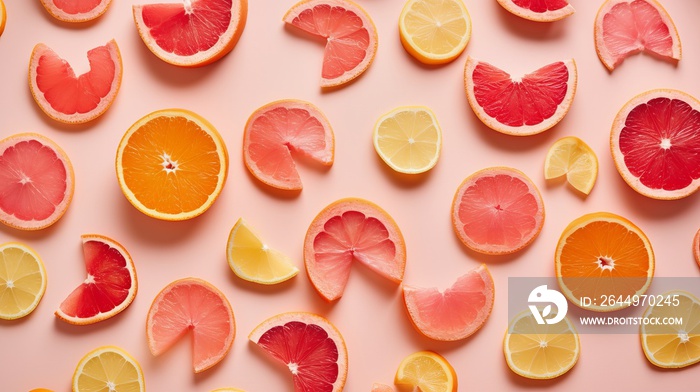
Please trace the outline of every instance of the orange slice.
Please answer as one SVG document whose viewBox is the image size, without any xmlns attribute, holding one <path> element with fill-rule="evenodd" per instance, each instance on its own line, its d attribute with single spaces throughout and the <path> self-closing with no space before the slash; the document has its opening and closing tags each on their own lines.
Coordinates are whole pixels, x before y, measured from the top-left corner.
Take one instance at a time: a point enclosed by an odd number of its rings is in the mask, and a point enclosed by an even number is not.
<svg viewBox="0 0 700 392">
<path fill-rule="evenodd" d="M 137 360 L 124 350 L 114 346 L 102 346 L 88 353 L 80 360 L 73 374 L 72 387 L 73 392 L 89 392 L 98 391 L 121 392 L 145 392 L 145 381 L 142 369 Z"/>
<path fill-rule="evenodd" d="M 0 37 L 4 31 L 7 15 L 5 6 L 2 0 L 0 0 Z"/>
<path fill-rule="evenodd" d="M 551 22 L 563 19 L 571 15 L 575 12 L 574 8 L 570 5 L 568 0 L 497 0 L 499 4 L 509 12 L 522 18 L 538 22 Z"/>
<path fill-rule="evenodd" d="M 695 234 L 692 247 L 694 256 L 697 263 L 700 267 L 700 230 Z"/>
<path fill-rule="evenodd" d="M 113 0 L 83 0 L 79 1 L 71 0 L 41 0 L 42 5 L 56 19 L 66 22 L 75 23 L 91 21 L 103 15 Z"/>
<path fill-rule="evenodd" d="M 0 319 L 13 320 L 25 317 L 35 310 L 44 295 L 47 283 L 46 271 L 44 265 L 39 256 L 33 249 L 26 245 L 13 242 L 9 242 L 0 245 Z"/>
<path fill-rule="evenodd" d="M 421 351 L 410 355 L 403 359 L 399 367 L 395 376 L 395 384 L 401 386 L 409 386 L 416 390 L 423 392 L 458 392 L 457 374 L 451 364 L 443 356 L 431 351 Z"/>
</svg>

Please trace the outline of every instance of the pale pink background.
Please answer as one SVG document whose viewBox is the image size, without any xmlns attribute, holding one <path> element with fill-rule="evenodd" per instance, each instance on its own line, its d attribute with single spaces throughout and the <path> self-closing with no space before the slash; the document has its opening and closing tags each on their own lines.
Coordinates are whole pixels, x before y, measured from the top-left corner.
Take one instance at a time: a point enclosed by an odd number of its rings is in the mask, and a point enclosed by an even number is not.
<svg viewBox="0 0 700 392">
<path fill-rule="evenodd" d="M 524 138 L 503 136 L 485 127 L 472 113 L 463 92 L 463 70 L 466 54 L 444 67 L 426 67 L 410 58 L 399 43 L 397 22 L 403 0 L 359 0 L 376 22 L 380 46 L 373 66 L 355 83 L 335 92 L 322 93 L 318 86 L 322 52 L 320 44 L 287 31 L 280 19 L 295 0 L 250 0 L 248 23 L 240 42 L 231 54 L 209 67 L 189 70 L 167 65 L 150 53 L 138 36 L 132 18 L 131 1 L 117 0 L 99 21 L 84 27 L 67 26 L 52 19 L 36 0 L 5 0 L 9 18 L 0 42 L 0 136 L 29 131 L 39 132 L 55 140 L 71 157 L 76 173 L 75 196 L 68 212 L 54 227 L 33 234 L 0 227 L 0 242 L 18 240 L 33 246 L 44 259 L 48 275 L 47 293 L 34 313 L 20 321 L 0 323 L 0 391 L 18 392 L 40 387 L 68 392 L 74 367 L 83 355 L 97 346 L 111 344 L 123 347 L 141 362 L 150 391 L 206 391 L 230 385 L 250 391 L 293 391 L 290 374 L 247 341 L 247 334 L 261 321 L 277 313 L 296 310 L 317 312 L 329 318 L 344 334 L 350 357 L 347 391 L 368 391 L 373 382 L 391 383 L 401 358 L 417 350 L 438 350 L 456 367 L 461 391 L 524 390 L 540 387 L 572 391 L 645 390 L 683 390 L 698 383 L 698 366 L 679 371 L 659 371 L 644 359 L 637 335 L 581 335 L 581 358 L 573 370 L 559 379 L 541 382 L 526 380 L 510 372 L 503 359 L 502 340 L 507 324 L 507 277 L 512 276 L 552 276 L 553 251 L 561 231 L 574 217 L 604 209 L 630 218 L 648 234 L 657 256 L 656 276 L 699 276 L 689 245 L 699 225 L 699 195 L 671 202 L 649 200 L 630 189 L 616 172 L 609 153 L 609 129 L 617 110 L 631 97 L 651 88 L 678 88 L 700 97 L 700 1 L 664 0 L 678 28 L 683 42 L 683 58 L 677 67 L 643 55 L 629 59 L 611 75 L 596 58 L 592 25 L 600 1 L 571 0 L 577 11 L 571 18 L 552 24 L 535 24 L 510 15 L 493 0 L 465 0 L 473 21 L 473 32 L 467 53 L 520 75 L 553 61 L 573 57 L 578 64 L 579 82 L 575 101 L 566 119 L 545 134 Z M 447 287 L 457 275 L 486 262 L 496 282 L 496 300 L 492 315 L 480 332 L 463 342 L 441 343 L 428 340 L 413 330 L 404 310 L 399 287 L 356 267 L 341 301 L 328 305 L 315 293 L 303 271 L 302 248 L 307 225 L 325 205 L 343 196 L 362 196 L 383 206 L 398 222 L 406 239 L 408 254 L 405 282 L 414 285 Z M 171 107 L 188 108 L 206 117 L 221 131 L 230 152 L 230 171 L 226 187 L 210 211 L 190 222 L 172 223 L 150 219 L 130 206 L 120 191 L 115 177 L 114 157 L 119 140 L 131 124 L 150 111 Z M 541 235 L 529 248 L 510 257 L 487 257 L 465 250 L 453 232 L 449 215 L 453 194 L 461 181 L 475 170 L 494 165 L 513 166 L 527 173 L 540 188 L 548 213 Z M 247 118 L 257 107 L 281 98 L 299 98 L 313 102 L 324 111 L 334 128 L 337 146 L 335 164 L 328 173 L 301 166 L 304 191 L 296 198 L 280 198 L 252 178 L 243 165 L 241 155 L 242 131 Z M 188 276 L 203 277 L 226 293 L 236 314 L 237 334 L 232 351 L 219 365 L 196 377 L 192 372 L 189 342 L 185 340 L 158 359 L 148 352 L 144 329 L 147 311 L 156 293 L 172 280 Z M 124 80 L 114 106 L 99 120 L 86 126 L 66 127 L 47 118 L 33 102 L 27 84 L 27 64 L 34 44 L 44 42 L 70 61 L 79 72 L 87 69 L 86 51 L 115 37 L 124 59 Z M 119 316 L 92 326 L 76 327 L 57 320 L 52 314 L 62 300 L 85 277 L 79 235 L 92 232 L 107 235 L 121 242 L 135 258 L 140 286 L 134 303 Z M 399 105 L 426 105 L 434 109 L 443 131 L 444 143 L 439 164 L 427 175 L 413 182 L 397 177 L 377 158 L 371 143 L 372 126 L 379 116 Z M 293 257 L 302 272 L 290 282 L 269 289 L 244 282 L 231 273 L 223 253 L 230 228 L 242 215 L 275 247 Z M 563 184 L 546 184 L 541 171 L 547 149 L 559 137 L 576 134 L 592 146 L 601 161 L 598 181 L 591 195 L 584 200 Z"/>
</svg>

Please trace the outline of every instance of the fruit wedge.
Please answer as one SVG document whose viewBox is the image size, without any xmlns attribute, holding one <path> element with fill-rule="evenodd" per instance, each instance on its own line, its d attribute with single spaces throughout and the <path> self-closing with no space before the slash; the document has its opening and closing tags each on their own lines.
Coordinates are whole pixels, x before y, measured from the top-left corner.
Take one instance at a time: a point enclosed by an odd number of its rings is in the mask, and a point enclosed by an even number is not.
<svg viewBox="0 0 700 392">
<path fill-rule="evenodd" d="M 79 362 L 74 372 L 72 380 L 72 392 L 92 392 L 96 391 L 123 392 L 145 392 L 145 381 L 142 369 L 137 360 L 124 350 L 114 346 L 102 346 L 86 354 Z"/>
<path fill-rule="evenodd" d="M 571 15 L 575 12 L 574 8 L 570 5 L 568 0 L 497 0 L 499 4 L 509 12 L 522 18 L 538 22 L 551 22 L 563 19 Z"/>
<path fill-rule="evenodd" d="M 596 154 L 587 144 L 577 137 L 569 136 L 558 140 L 549 149 L 545 159 L 544 170 L 544 176 L 546 180 L 557 178 L 565 175 L 568 182 L 576 189 L 586 195 L 590 193 L 596 181 L 598 172 L 598 162 Z"/>
<path fill-rule="evenodd" d="M 395 384 L 401 386 L 409 386 L 416 390 L 423 392 L 458 392 L 457 374 L 451 364 L 443 357 L 435 352 L 427 351 L 421 351 L 411 354 L 402 360 L 395 376 Z"/>
<path fill-rule="evenodd" d="M 10 242 L 0 245 L 0 319 L 11 320 L 22 318 L 34 311 L 44 295 L 47 283 L 46 271 L 43 262 L 35 251 L 26 245 L 14 242 Z"/>
<path fill-rule="evenodd" d="M 91 21 L 103 15 L 113 0 L 82 0 L 78 1 L 74 0 L 41 0 L 42 5 L 53 17 L 64 22 L 75 23 Z"/>
</svg>

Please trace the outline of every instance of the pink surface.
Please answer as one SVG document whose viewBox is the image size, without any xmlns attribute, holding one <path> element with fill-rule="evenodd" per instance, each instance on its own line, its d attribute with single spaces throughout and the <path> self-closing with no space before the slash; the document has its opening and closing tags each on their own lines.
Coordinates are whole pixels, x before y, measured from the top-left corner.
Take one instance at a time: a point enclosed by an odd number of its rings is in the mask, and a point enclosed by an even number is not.
<svg viewBox="0 0 700 392">
<path fill-rule="evenodd" d="M 34 314 L 15 322 L 0 322 L 0 390 L 12 392 L 41 387 L 68 392 L 75 365 L 84 354 L 100 345 L 113 344 L 123 347 L 141 362 L 149 391 L 209 391 L 217 387 L 234 386 L 249 391 L 293 391 L 290 373 L 246 340 L 248 332 L 271 315 L 292 310 L 314 311 L 328 317 L 344 335 L 349 353 L 348 392 L 369 391 L 374 382 L 390 383 L 402 357 L 420 349 L 434 349 L 446 357 L 457 370 L 461 391 L 520 390 L 545 387 L 570 391 L 647 390 L 683 390 L 697 384 L 698 366 L 678 371 L 659 371 L 644 358 L 637 335 L 582 335 L 580 361 L 567 375 L 552 381 L 529 381 L 510 372 L 503 357 L 502 341 L 507 325 L 507 277 L 512 276 L 552 276 L 554 250 L 560 233 L 571 220 L 585 213 L 603 210 L 624 215 L 644 230 L 652 242 L 657 259 L 656 276 L 700 276 L 690 248 L 698 227 L 699 195 L 672 202 L 649 200 L 630 189 L 615 170 L 609 151 L 609 129 L 618 110 L 634 95 L 653 88 L 676 88 L 700 97 L 700 22 L 700 2 L 684 0 L 663 1 L 679 30 L 685 50 L 677 67 L 644 55 L 630 57 L 610 75 L 595 54 L 592 30 L 599 1 L 575 0 L 576 14 L 551 25 L 524 21 L 508 13 L 493 0 L 466 0 L 473 22 L 473 35 L 466 52 L 479 59 L 504 66 L 521 75 L 555 61 L 576 58 L 580 84 L 571 110 L 559 125 L 540 135 L 522 138 L 501 135 L 487 128 L 474 116 L 465 99 L 462 75 L 466 54 L 444 67 L 426 67 L 413 60 L 400 45 L 397 24 L 403 1 L 358 0 L 373 18 L 379 33 L 379 49 L 374 63 L 360 80 L 335 92 L 320 92 L 323 46 L 284 27 L 281 18 L 294 1 L 250 0 L 248 23 L 238 46 L 224 59 L 202 69 L 180 69 L 160 61 L 142 44 L 131 17 L 131 1 L 115 1 L 101 20 L 76 28 L 53 21 L 38 1 L 7 0 L 7 26 L 0 40 L 0 136 L 33 130 L 54 139 L 70 156 L 76 172 L 76 193 L 68 212 L 55 226 L 33 234 L 0 227 L 0 241 L 21 240 L 36 249 L 46 264 L 49 287 Z M 415 332 L 404 310 L 399 288 L 355 262 L 342 300 L 330 305 L 320 299 L 303 273 L 302 250 L 305 232 L 313 217 L 330 202 L 350 195 L 372 200 L 393 215 L 406 238 L 408 258 L 404 282 L 411 285 L 448 287 L 456 277 L 486 262 L 495 280 L 496 296 L 493 312 L 483 329 L 465 341 L 439 344 Z M 133 208 L 119 190 L 113 162 L 119 140 L 131 124 L 150 111 L 170 107 L 188 108 L 207 118 L 222 133 L 231 157 L 228 181 L 218 201 L 202 216 L 187 222 L 170 223 L 150 219 Z M 487 257 L 464 249 L 451 228 L 450 205 L 455 191 L 464 178 L 485 166 L 512 165 L 527 174 L 541 190 L 547 215 L 542 233 L 527 249 L 511 256 Z M 241 138 L 247 118 L 258 107 L 281 98 L 297 98 L 313 102 L 326 114 L 336 134 L 336 161 L 328 172 L 300 164 L 304 190 L 296 197 L 283 197 L 255 181 L 242 164 Z M 231 353 L 215 367 L 195 377 L 191 370 L 191 348 L 185 339 L 157 359 L 148 352 L 145 331 L 146 314 L 155 295 L 172 280 L 189 276 L 204 278 L 226 294 L 236 315 L 237 333 Z M 34 44 L 44 42 L 70 61 L 78 75 L 89 69 L 86 51 L 112 39 L 117 39 L 124 62 L 124 80 L 113 107 L 100 119 L 85 126 L 65 126 L 48 119 L 32 100 L 27 83 L 27 64 Z M 133 257 L 138 272 L 139 292 L 131 306 L 115 318 L 87 327 L 72 326 L 55 319 L 53 312 L 85 274 L 80 234 L 98 232 L 121 242 Z M 384 113 L 400 105 L 427 105 L 433 109 L 443 130 L 444 145 L 439 163 L 429 174 L 410 181 L 394 174 L 372 150 L 373 123 Z M 228 232 L 241 215 L 251 222 L 272 246 L 292 256 L 302 272 L 290 282 L 274 287 L 262 287 L 239 280 L 229 269 L 224 253 Z M 559 137 L 577 135 L 594 149 L 600 161 L 599 181 L 586 200 L 561 183 L 546 184 L 541 173 L 546 149 Z"/>
</svg>

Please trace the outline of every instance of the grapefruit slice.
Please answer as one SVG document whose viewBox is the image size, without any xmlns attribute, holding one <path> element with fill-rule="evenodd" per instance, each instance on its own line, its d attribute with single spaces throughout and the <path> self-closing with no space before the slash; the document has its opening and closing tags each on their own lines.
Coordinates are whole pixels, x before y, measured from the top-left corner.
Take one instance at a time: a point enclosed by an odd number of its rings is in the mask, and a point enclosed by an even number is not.
<svg viewBox="0 0 700 392">
<path fill-rule="evenodd" d="M 234 315 L 230 305 L 224 294 L 211 284 L 203 280 L 195 278 L 185 278 L 173 282 L 166 286 L 156 297 L 150 307 L 147 318 L 146 330 L 149 349 L 154 356 L 160 356 L 191 330 L 192 334 L 193 360 L 193 368 L 195 373 L 203 372 L 220 362 L 228 353 L 232 345 L 235 334 L 235 324 Z"/>
<path fill-rule="evenodd" d="M 641 94 L 632 99 L 619 111 L 612 125 L 610 144 L 613 158 L 618 171 L 628 185 L 641 194 L 654 199 L 677 199 L 689 196 L 700 188 L 700 101 L 683 92 L 675 90 L 652 90 Z"/>
<path fill-rule="evenodd" d="M 92 324 L 116 316 L 131 304 L 137 293 L 137 278 L 134 264 L 126 249 L 119 243 L 105 236 L 94 234 L 81 235 L 84 257 L 87 273 L 87 277 L 61 304 L 55 315 L 59 318 L 71 324 L 80 325 Z"/>
<path fill-rule="evenodd" d="M 670 16 L 657 0 L 607 0 L 600 8 L 597 14 L 594 27 L 595 45 L 598 56 L 606 68 L 611 71 L 621 64 L 626 57 L 642 52 L 664 59 L 677 61 L 681 59 L 681 41 L 675 26 Z"/>
<path fill-rule="evenodd" d="M 42 5 L 56 19 L 66 22 L 75 23 L 91 21 L 103 15 L 111 4 L 112 0 L 82 0 L 78 1 L 74 0 L 41 0 Z"/>
<path fill-rule="evenodd" d="M 74 172 L 69 158 L 61 148 L 48 138 L 32 133 L 24 133 L 10 136 L 0 141 L 0 222 L 8 226 L 22 230 L 38 230 L 50 226 L 60 219 L 68 209 L 74 192 Z"/>
<path fill-rule="evenodd" d="M 529 245 L 539 234 L 542 228 L 545 216 L 544 205 L 538 189 L 526 175 L 518 170 L 506 167 L 491 167 L 479 171 L 466 178 L 459 187 L 454 197 L 452 207 L 452 216 L 453 228 L 462 242 L 469 248 L 477 252 L 493 255 L 514 253 Z"/>
<path fill-rule="evenodd" d="M 72 380 L 72 392 L 89 392 L 98 391 L 121 392 L 145 392 L 145 381 L 142 369 L 137 360 L 121 348 L 113 346 L 102 346 L 88 353 L 80 360 L 74 372 Z"/>
<path fill-rule="evenodd" d="M 315 314 L 300 312 L 291 312 L 274 316 L 262 322 L 249 334 L 249 339 L 279 362 L 288 367 L 293 377 L 295 392 L 339 392 L 343 390 L 347 376 L 348 364 L 347 349 L 343 338 L 339 331 L 326 319 Z"/>
<path fill-rule="evenodd" d="M 694 237 L 693 244 L 693 253 L 696 261 L 699 266 L 700 266 L 700 228 L 696 233 Z"/>
<path fill-rule="evenodd" d="M 44 265 L 39 256 L 33 249 L 26 245 L 14 242 L 10 242 L 0 245 L 0 319 L 13 320 L 27 316 L 36 308 L 44 295 L 47 283 L 46 271 Z"/>
<path fill-rule="evenodd" d="M 596 154 L 587 144 L 577 137 L 569 136 L 558 140 L 549 149 L 545 159 L 544 172 L 544 176 L 547 180 L 565 176 L 568 182 L 577 190 L 586 195 L 590 193 L 596 182 L 598 171 L 598 162 Z"/>
<path fill-rule="evenodd" d="M 538 22 L 551 22 L 563 19 L 571 15 L 575 12 L 574 8 L 570 5 L 568 0 L 497 0 L 499 4 L 509 12 L 522 18 Z"/>
<path fill-rule="evenodd" d="M 577 68 L 573 59 L 555 62 L 541 68 L 520 78 L 515 78 L 506 72 L 488 63 L 468 57 L 465 68 L 465 89 L 469 104 L 476 115 L 485 125 L 501 133 L 518 136 L 534 135 L 545 131 L 561 121 L 567 113 L 573 101 L 577 85 Z"/>
<path fill-rule="evenodd" d="M 452 286 L 443 291 L 436 288 L 420 288 L 404 285 L 403 289 L 404 303 L 414 327 L 422 334 L 429 338 L 441 341 L 452 341 L 464 339 L 470 336 L 482 327 L 488 318 L 493 307 L 495 290 L 493 280 L 486 266 L 482 264 L 480 267 L 470 271 L 458 278 Z"/>
<path fill-rule="evenodd" d="M 375 56 L 378 43 L 376 27 L 370 17 L 362 7 L 348 0 L 302 0 L 287 11 L 283 18 L 284 22 L 310 34 L 325 39 L 325 46 L 321 79 L 320 83 L 321 87 L 331 87 L 343 85 L 356 78 L 366 71 L 371 64 Z"/>
<path fill-rule="evenodd" d="M 244 131 L 243 152 L 244 162 L 249 171 L 260 181 L 275 188 L 286 190 L 301 190 L 303 186 L 292 155 L 297 155 L 324 166 L 332 166 L 334 158 L 334 135 L 329 122 L 323 113 L 311 103 L 299 100 L 280 100 L 260 107 L 249 117 Z"/>
<path fill-rule="evenodd" d="M 458 392 L 457 375 L 453 367 L 443 356 L 431 351 L 421 351 L 411 354 L 402 360 L 395 376 L 395 384 L 401 386 L 409 386 L 418 391 L 425 392 Z"/>
<path fill-rule="evenodd" d="M 406 260 L 406 251 L 404 239 L 397 225 L 391 216 L 378 206 L 366 200 L 357 198 L 345 198 L 330 204 L 317 215 L 308 228 L 304 244 L 304 256 L 306 271 L 314 287 L 321 296 L 328 301 L 339 299 L 342 295 L 348 280 L 353 260 L 357 260 L 381 276 L 396 283 L 402 282 Z"/>
</svg>

